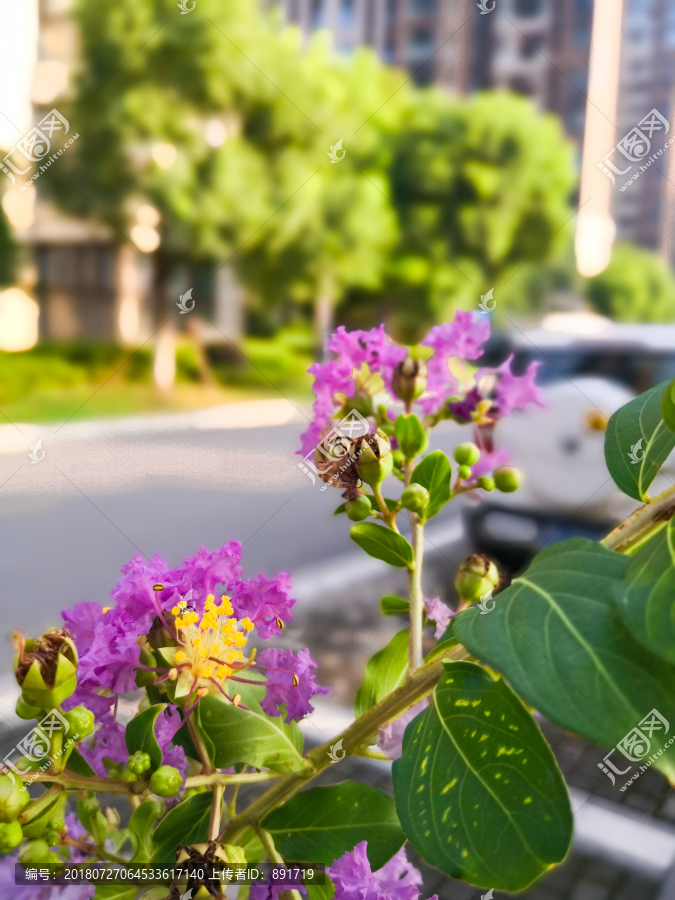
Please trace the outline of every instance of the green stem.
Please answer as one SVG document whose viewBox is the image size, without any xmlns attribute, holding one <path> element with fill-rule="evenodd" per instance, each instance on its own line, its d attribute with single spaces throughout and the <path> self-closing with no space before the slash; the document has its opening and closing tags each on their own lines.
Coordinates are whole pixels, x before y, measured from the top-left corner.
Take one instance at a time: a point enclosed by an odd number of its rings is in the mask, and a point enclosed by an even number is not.
<svg viewBox="0 0 675 900">
<path fill-rule="evenodd" d="M 267 813 L 283 803 L 331 764 L 330 747 L 340 740 L 347 754 L 354 755 L 376 735 L 379 729 L 400 716 L 432 692 L 442 672 L 443 665 L 440 659 L 418 669 L 406 682 L 365 713 L 341 733 L 308 753 L 305 760 L 310 764 L 305 771 L 284 775 L 260 797 L 228 823 L 220 839 L 226 843 L 235 843 L 248 827 L 256 828 Z M 468 651 L 459 645 L 449 648 L 445 659 L 465 659 L 469 657 Z"/>
<path fill-rule="evenodd" d="M 399 532 L 395 519 L 396 519 L 396 512 L 389 510 L 381 491 L 381 487 L 379 485 L 372 488 L 374 496 L 379 506 L 385 521 L 390 528 L 397 533 Z"/>
<path fill-rule="evenodd" d="M 194 745 L 198 753 L 203 766 L 202 773 L 206 775 L 214 772 L 214 768 L 205 745 L 195 723 L 193 714 L 188 719 L 188 729 Z"/>
<path fill-rule="evenodd" d="M 675 513 L 675 487 L 671 487 L 638 509 L 601 541 L 603 545 L 618 552 L 630 555 L 658 532 L 670 519 Z"/>
<path fill-rule="evenodd" d="M 271 772 L 259 772 L 235 774 L 223 774 L 216 772 L 214 773 L 197 775 L 188 777 L 185 782 L 185 788 L 192 788 L 207 785 L 216 784 L 220 784 L 224 786 L 232 784 L 236 785 L 268 781 L 281 777 L 279 773 Z"/>
<path fill-rule="evenodd" d="M 224 785 L 218 783 L 214 783 L 212 789 L 212 800 L 208 832 L 208 841 L 215 841 L 220 831 L 220 825 L 222 814 L 222 805 L 224 789 Z"/>
<path fill-rule="evenodd" d="M 283 857 L 278 852 L 276 848 L 271 834 L 258 826 L 255 830 L 261 842 L 269 860 L 279 866 L 286 867 Z M 294 889 L 290 889 L 283 893 L 287 893 L 294 900 L 302 900 L 300 893 Z"/>
<path fill-rule="evenodd" d="M 79 776 L 65 768 L 63 773 L 56 775 L 43 774 L 35 778 L 27 773 L 23 780 L 33 780 L 37 782 L 47 782 L 57 786 L 62 790 L 73 791 L 96 791 L 111 794 L 137 794 L 146 789 L 147 785 L 143 782 L 131 782 L 115 781 L 100 777 L 91 777 Z"/>
<path fill-rule="evenodd" d="M 415 564 L 413 568 L 408 570 L 410 613 L 409 649 L 408 658 L 408 674 L 409 678 L 422 665 L 423 659 L 422 651 L 424 607 L 422 585 L 421 581 L 424 549 L 424 527 L 416 514 L 410 512 L 410 517 L 412 529 L 412 545 Z"/>
<path fill-rule="evenodd" d="M 53 801 L 54 797 L 63 792 L 63 787 L 55 785 L 49 788 L 26 808 L 19 817 L 20 824 L 25 824 L 40 815 L 44 809 L 49 807 Z"/>
</svg>

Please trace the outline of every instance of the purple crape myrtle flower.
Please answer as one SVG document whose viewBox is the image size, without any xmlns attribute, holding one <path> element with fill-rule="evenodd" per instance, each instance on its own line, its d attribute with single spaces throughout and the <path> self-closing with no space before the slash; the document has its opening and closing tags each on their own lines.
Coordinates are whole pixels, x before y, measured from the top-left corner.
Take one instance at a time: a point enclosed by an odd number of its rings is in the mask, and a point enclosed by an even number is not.
<svg viewBox="0 0 675 900">
<path fill-rule="evenodd" d="M 443 634 L 447 628 L 451 619 L 456 613 L 438 598 L 428 599 L 423 600 L 427 616 L 430 620 L 436 624 L 435 638 L 438 640 Z"/>
<path fill-rule="evenodd" d="M 231 595 L 231 600 L 235 616 L 240 620 L 248 616 L 255 625 L 259 636 L 264 639 L 279 635 L 282 631 L 283 623 L 291 621 L 291 610 L 296 601 L 290 597 L 290 574 L 280 573 L 276 578 L 268 579 L 261 573 L 254 579 L 237 581 Z"/>
<path fill-rule="evenodd" d="M 522 376 L 514 375 L 511 370 L 512 354 L 500 367 L 495 370 L 498 378 L 494 391 L 494 406 L 499 416 L 503 417 L 508 415 L 515 409 L 524 410 L 531 402 L 543 408 L 544 404 L 539 390 L 535 383 L 536 372 L 541 364 L 533 361 Z"/>
<path fill-rule="evenodd" d="M 422 883 L 421 873 L 408 862 L 404 847 L 381 868 L 373 873 L 367 855 L 367 841 L 362 841 L 354 847 L 353 851 L 346 853 L 332 864 L 328 873 L 335 886 L 335 900 L 419 900 L 419 887 Z"/>
<path fill-rule="evenodd" d="M 314 673 L 318 666 L 307 649 L 300 650 L 295 659 L 291 650 L 266 648 L 258 656 L 257 661 L 259 666 L 264 669 L 267 679 L 265 696 L 261 702 L 261 706 L 264 712 L 271 716 L 278 716 L 284 706 L 286 713 L 285 723 L 300 719 L 314 710 L 310 702 L 313 695 L 329 693 L 327 688 L 316 685 Z"/>
<path fill-rule="evenodd" d="M 425 699 L 414 706 L 393 722 L 391 722 L 378 731 L 377 746 L 392 759 L 399 759 L 402 755 L 402 745 L 404 733 L 407 726 L 413 719 L 427 707 L 427 700 Z"/>
<path fill-rule="evenodd" d="M 475 317 L 473 313 L 457 311 L 452 322 L 434 326 L 421 343 L 435 351 L 427 363 L 427 392 L 418 403 L 426 414 L 438 413 L 447 400 L 457 392 L 458 384 L 448 367 L 449 358 L 456 357 L 471 360 L 479 358 L 483 352 L 481 346 L 490 336 L 490 326 L 488 321 Z"/>
<path fill-rule="evenodd" d="M 504 447 L 494 450 L 481 449 L 481 456 L 478 462 L 472 466 L 472 481 L 480 476 L 491 473 L 500 466 L 509 465 L 512 461 L 510 454 Z"/>
<path fill-rule="evenodd" d="M 446 404 L 454 416 L 468 423 L 473 421 L 472 415 L 477 411 L 478 405 L 483 399 L 481 394 L 477 387 L 473 386 L 461 401 L 454 402 L 450 401 Z"/>
</svg>

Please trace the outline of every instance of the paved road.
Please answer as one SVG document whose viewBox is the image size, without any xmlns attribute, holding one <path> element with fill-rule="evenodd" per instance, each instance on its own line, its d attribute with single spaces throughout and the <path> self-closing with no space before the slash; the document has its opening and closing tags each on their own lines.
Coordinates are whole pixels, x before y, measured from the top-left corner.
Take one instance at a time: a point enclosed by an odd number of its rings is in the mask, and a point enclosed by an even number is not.
<svg viewBox="0 0 675 900">
<path fill-rule="evenodd" d="M 26 454 L 37 432 L 11 435 L 0 461 L 0 539 L 0 608 L 5 636 L 18 628 L 32 635 L 59 622 L 59 610 L 81 600 L 106 600 L 123 564 L 134 555 L 160 553 L 174 566 L 203 544 L 213 549 L 234 538 L 244 543 L 243 564 L 246 576 L 291 571 L 305 585 L 301 594 L 308 595 L 307 575 L 326 574 L 329 561 L 344 557 L 358 561 L 360 552 L 349 539 L 346 518 L 331 516 L 341 497 L 335 488 L 322 493 L 298 468 L 298 457 L 294 455 L 303 418 L 298 414 L 286 425 L 243 429 L 187 427 L 181 418 L 150 431 L 147 427 L 104 431 L 77 426 L 54 437 L 45 429 L 43 461 L 33 465 Z M 4 668 L 10 649 L 5 642 L 0 648 L 0 664 Z"/>
</svg>

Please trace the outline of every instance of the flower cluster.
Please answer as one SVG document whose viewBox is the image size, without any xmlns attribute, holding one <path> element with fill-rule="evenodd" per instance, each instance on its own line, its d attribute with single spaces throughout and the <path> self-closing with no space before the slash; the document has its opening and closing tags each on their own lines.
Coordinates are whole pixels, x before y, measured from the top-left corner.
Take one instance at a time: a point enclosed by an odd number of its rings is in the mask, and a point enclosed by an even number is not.
<svg viewBox="0 0 675 900">
<path fill-rule="evenodd" d="M 159 555 L 146 562 L 138 555 L 122 568 L 122 577 L 110 595 L 115 604 L 106 608 L 86 600 L 63 612 L 64 622 L 74 638 L 79 656 L 77 689 L 64 705 L 69 708 L 82 704 L 94 712 L 99 723 L 94 750 L 82 747 L 83 754 L 99 774 L 104 774 L 103 758 L 122 763 L 128 758 L 123 727 L 116 722 L 115 711 L 118 696 L 136 690 L 143 677 L 168 685 L 176 682 L 170 699 L 185 707 L 184 698 L 197 699 L 206 692 L 219 693 L 227 703 L 236 699 L 227 693 L 228 681 L 236 681 L 240 670 L 253 666 L 267 677 L 264 709 L 270 716 L 285 714 L 288 722 L 312 712 L 311 697 L 326 690 L 314 684 L 315 664 L 305 649 L 295 657 L 291 651 L 265 649 L 255 662 L 255 649 L 245 658 L 243 649 L 254 629 L 262 640 L 279 635 L 291 616 L 290 576 L 284 572 L 272 579 L 260 574 L 255 579 L 242 579 L 240 543 L 232 542 L 215 551 L 201 549 L 179 567 L 171 569 Z M 183 723 L 183 714 L 171 703 L 157 721 L 156 734 L 167 763 L 182 769 L 186 765 L 183 750 L 172 745 L 172 738 Z M 181 678 L 187 687 L 182 696 L 177 689 Z M 220 605 L 214 598 L 221 594 Z"/>
<path fill-rule="evenodd" d="M 307 456 L 339 417 L 352 408 L 369 417 L 376 418 L 372 396 L 384 387 L 390 399 L 416 402 L 422 414 L 436 419 L 447 418 L 466 424 L 493 426 L 514 410 L 523 410 L 530 404 L 544 405 L 534 381 L 539 363 L 533 362 L 521 376 L 512 372 L 512 355 L 500 367 L 477 369 L 469 364 L 483 356 L 483 346 L 490 336 L 490 322 L 472 313 L 458 311 L 453 321 L 433 327 L 418 347 L 409 350 L 390 341 L 382 325 L 369 331 L 348 331 L 341 325 L 327 343 L 327 349 L 338 356 L 337 360 L 314 365 L 308 370 L 314 377 L 314 417 L 301 439 L 300 455 Z M 509 461 L 504 451 L 492 452 L 491 446 L 482 446 L 482 459 L 473 472 L 477 476 Z"/>
</svg>

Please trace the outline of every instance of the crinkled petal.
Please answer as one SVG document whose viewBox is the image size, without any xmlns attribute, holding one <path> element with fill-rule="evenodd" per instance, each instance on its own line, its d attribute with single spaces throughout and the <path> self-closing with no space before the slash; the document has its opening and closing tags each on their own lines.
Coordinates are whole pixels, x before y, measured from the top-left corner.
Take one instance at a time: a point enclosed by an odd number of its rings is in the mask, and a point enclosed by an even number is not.
<svg viewBox="0 0 675 900">
<path fill-rule="evenodd" d="M 267 680 L 266 685 L 266 694 L 260 705 L 269 716 L 278 716 L 284 706 L 286 710 L 286 723 L 300 719 L 314 710 L 310 702 L 313 695 L 328 693 L 328 689 L 315 684 L 314 673 L 317 667 L 316 663 L 311 657 L 307 649 L 300 650 L 295 659 L 292 651 L 270 648 L 266 648 L 258 655 L 257 662 L 264 669 Z M 293 681 L 294 674 L 298 683 L 294 686 Z"/>
<path fill-rule="evenodd" d="M 261 638 L 266 639 L 280 634 L 282 629 L 277 624 L 277 619 L 287 623 L 291 621 L 291 610 L 296 601 L 289 596 L 290 588 L 290 575 L 282 572 L 275 578 L 267 578 L 261 573 L 255 579 L 243 580 L 237 582 L 232 592 L 231 600 L 235 615 L 239 620 L 248 617 L 253 621 Z"/>
<path fill-rule="evenodd" d="M 421 712 L 427 707 L 427 700 L 425 699 L 418 703 L 397 719 L 379 730 L 377 742 L 379 748 L 393 760 L 401 757 L 403 736 L 407 725 Z"/>
</svg>

